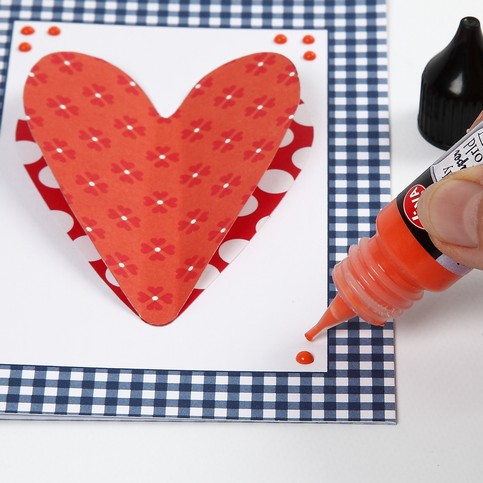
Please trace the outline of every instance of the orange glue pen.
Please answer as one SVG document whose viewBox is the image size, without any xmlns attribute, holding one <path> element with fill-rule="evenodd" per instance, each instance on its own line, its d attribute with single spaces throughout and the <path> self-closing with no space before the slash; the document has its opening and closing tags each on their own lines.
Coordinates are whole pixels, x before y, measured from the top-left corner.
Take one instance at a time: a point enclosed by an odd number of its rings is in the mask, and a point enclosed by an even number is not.
<svg viewBox="0 0 483 483">
<path fill-rule="evenodd" d="M 459 264 L 440 252 L 432 243 L 417 215 L 417 204 L 422 192 L 432 184 L 455 172 L 468 167 L 483 165 L 483 122 L 480 122 L 405 189 L 388 205 L 379 214 L 376 220 L 376 234 L 370 238 L 362 238 L 357 246 L 350 247 L 348 256 L 334 267 L 332 277 L 338 293 L 318 323 L 304 335 L 310 341 L 323 330 L 332 327 L 357 315 L 362 319 L 374 325 L 383 325 L 387 320 L 398 317 L 416 301 L 422 297 L 425 290 L 436 291 L 443 291 L 469 272 L 470 268 Z"/>
</svg>

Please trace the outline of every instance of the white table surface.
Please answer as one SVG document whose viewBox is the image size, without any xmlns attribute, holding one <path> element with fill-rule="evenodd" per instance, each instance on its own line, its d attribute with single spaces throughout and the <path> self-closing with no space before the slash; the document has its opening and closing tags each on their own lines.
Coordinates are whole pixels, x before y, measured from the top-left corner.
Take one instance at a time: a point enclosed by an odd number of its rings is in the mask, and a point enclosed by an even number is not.
<svg viewBox="0 0 483 483">
<path fill-rule="evenodd" d="M 483 476 L 483 272 L 473 272 L 443 295 L 430 294 L 396 323 L 396 366 L 398 425 L 384 425 L 196 423 L 44 422 L 0 421 L 0 480 L 7 482 L 152 482 L 307 482 L 316 481 L 339 482 L 455 482 L 481 482 Z M 388 0 L 388 15 L 393 194 L 397 193 L 437 158 L 441 152 L 424 141 L 417 131 L 416 120 L 419 98 L 420 76 L 427 61 L 447 44 L 454 34 L 461 18 L 470 15 L 483 20 L 483 2 L 479 0 Z"/>
</svg>

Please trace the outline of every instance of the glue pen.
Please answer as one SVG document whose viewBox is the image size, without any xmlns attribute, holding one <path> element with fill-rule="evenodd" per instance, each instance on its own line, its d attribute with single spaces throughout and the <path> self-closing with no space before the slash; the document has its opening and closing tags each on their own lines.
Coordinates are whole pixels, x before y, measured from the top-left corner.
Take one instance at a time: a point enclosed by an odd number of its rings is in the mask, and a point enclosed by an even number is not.
<svg viewBox="0 0 483 483">
<path fill-rule="evenodd" d="M 356 316 L 374 325 L 383 325 L 387 320 L 398 317 L 416 301 L 422 297 L 425 290 L 436 291 L 444 291 L 472 269 L 459 264 L 440 252 L 433 244 L 419 219 L 417 212 L 418 201 L 423 191 L 432 184 L 459 170 L 483 164 L 483 122 L 479 122 L 459 141 L 455 144 L 419 177 L 414 181 L 380 212 L 376 220 L 376 234 L 370 238 L 362 238 L 357 246 L 350 247 L 348 256 L 334 267 L 332 277 L 338 293 L 319 322 L 304 335 L 310 341 L 322 331 Z"/>
</svg>

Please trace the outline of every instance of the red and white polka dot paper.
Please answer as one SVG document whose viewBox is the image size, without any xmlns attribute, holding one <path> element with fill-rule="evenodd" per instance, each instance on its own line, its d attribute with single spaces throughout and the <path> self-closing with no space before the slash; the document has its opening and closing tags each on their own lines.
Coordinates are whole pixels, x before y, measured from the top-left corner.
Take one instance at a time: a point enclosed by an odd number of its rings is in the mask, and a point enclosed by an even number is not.
<svg viewBox="0 0 483 483">
<path fill-rule="evenodd" d="M 169 118 L 160 117 L 136 82 L 117 68 L 99 59 L 76 53 L 56 53 L 43 58 L 32 70 L 25 88 L 25 105 L 28 121 L 19 121 L 16 135 L 29 175 L 51 210 L 62 214 L 69 236 L 82 248 L 87 249 L 90 264 L 117 295 L 148 323 L 163 325 L 175 319 L 239 253 L 271 213 L 300 172 L 297 162 L 297 150 L 311 146 L 314 129 L 297 121 L 296 109 L 300 102 L 298 78 L 294 66 L 283 55 L 262 53 L 251 55 L 226 64 L 211 73 L 196 84 L 180 108 Z"/>
</svg>

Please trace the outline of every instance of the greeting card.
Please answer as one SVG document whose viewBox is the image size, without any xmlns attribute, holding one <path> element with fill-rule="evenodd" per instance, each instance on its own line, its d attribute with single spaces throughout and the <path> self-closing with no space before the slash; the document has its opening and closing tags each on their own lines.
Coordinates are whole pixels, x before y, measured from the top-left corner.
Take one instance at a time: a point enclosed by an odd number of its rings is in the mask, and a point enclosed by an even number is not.
<svg viewBox="0 0 483 483">
<path fill-rule="evenodd" d="M 326 304 L 326 157 L 324 109 L 325 32 L 314 37 L 315 60 L 304 59 L 306 31 L 289 33 L 286 43 L 279 44 L 273 31 L 258 32 L 136 28 L 61 24 L 57 36 L 48 35 L 49 24 L 29 23 L 35 34 L 23 35 L 24 23 L 17 23 L 12 44 L 2 140 L 11 153 L 23 196 L 33 199 L 28 211 L 46 216 L 35 236 L 36 263 L 29 270 L 47 275 L 51 288 L 48 298 L 15 314 L 19 324 L 4 341 L 4 353 L 12 362 L 29 360 L 33 363 L 110 367 L 218 370 L 324 370 L 327 364 L 326 337 L 311 345 L 303 337 L 305 327 L 317 319 Z M 68 239 L 58 231 L 65 231 L 72 242 L 66 254 L 40 257 L 39 241 L 48 234 L 48 250 L 56 251 Z M 158 45 L 180 46 L 153 59 L 142 47 L 155 38 Z M 295 360 L 298 351 L 311 349 L 315 356 L 314 364 L 302 365 Z M 77 260 L 79 249 L 88 260 L 68 269 L 66 260 Z M 53 344 L 36 345 L 41 333 L 53 334 Z M 92 267 L 97 275 L 95 282 L 79 283 L 75 275 L 92 277 Z M 18 277 L 21 262 L 18 257 L 8 273 Z M 193 47 L 211 53 L 209 59 L 197 57 Z M 27 51 L 17 48 L 27 39 L 33 48 Z M 39 291 L 39 283 L 32 281 L 32 294 Z M 40 310 L 42 325 L 35 322 Z M 20 244 L 26 239 L 17 231 Z M 11 288 L 12 301 L 17 292 Z"/>
<path fill-rule="evenodd" d="M 389 196 L 389 156 L 385 0 L 319 1 L 302 5 L 206 1 L 199 4 L 73 0 L 56 2 L 16 0 L 0 5 L 0 93 L 3 99 L 0 138 L 0 215 L 4 228 L 0 242 L 2 257 L 0 340 L 0 417 L 172 419 L 294 421 L 395 422 L 394 344 L 391 323 L 381 330 L 353 321 L 334 329 L 311 344 L 302 335 L 320 317 L 334 293 L 329 271 L 353 243 L 372 232 L 375 215 Z M 304 349 L 315 356 L 313 364 L 301 365 L 294 357 Z M 146 275 L 157 277 L 146 286 L 139 285 Z M 171 272 L 158 276 L 158 265 Z M 270 81 L 253 80 L 263 73 Z"/>
</svg>

